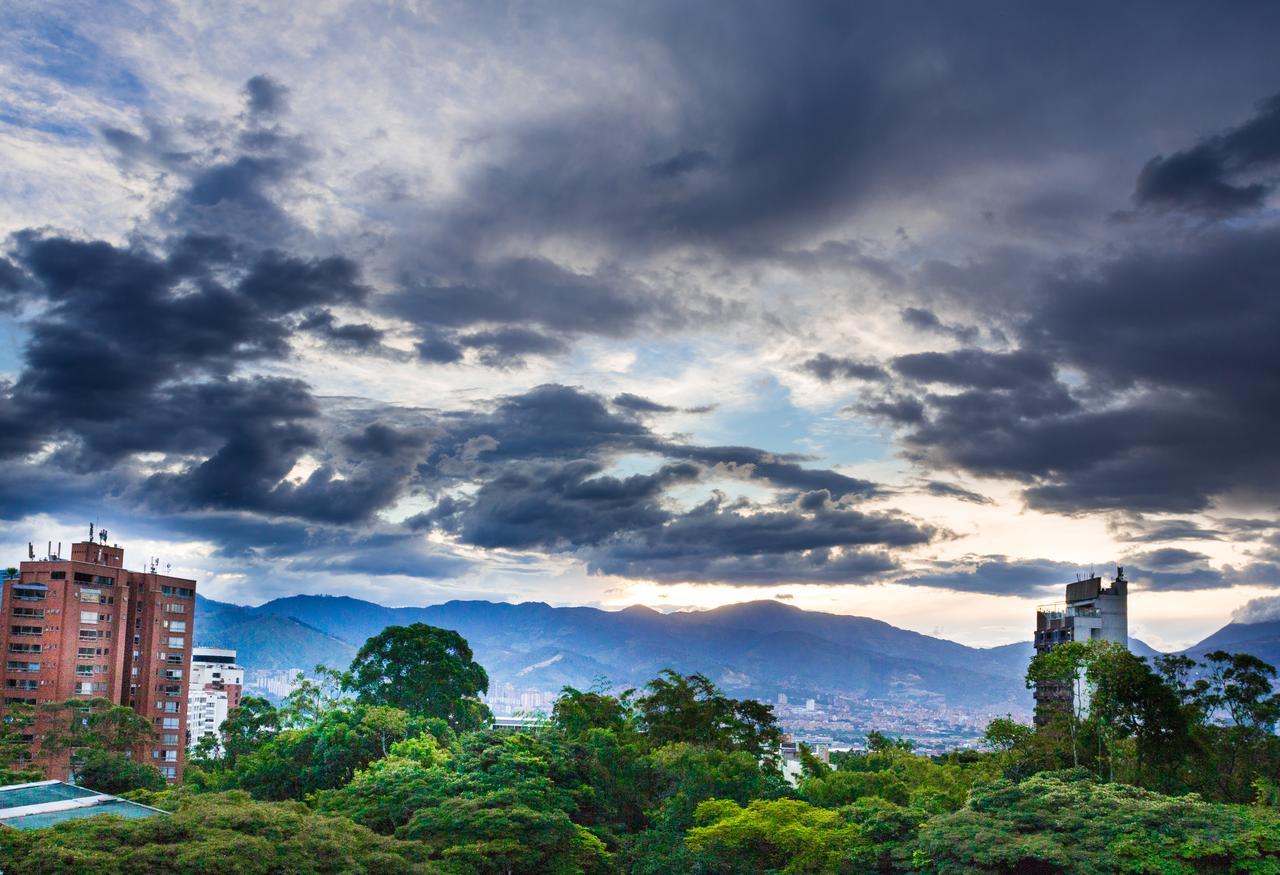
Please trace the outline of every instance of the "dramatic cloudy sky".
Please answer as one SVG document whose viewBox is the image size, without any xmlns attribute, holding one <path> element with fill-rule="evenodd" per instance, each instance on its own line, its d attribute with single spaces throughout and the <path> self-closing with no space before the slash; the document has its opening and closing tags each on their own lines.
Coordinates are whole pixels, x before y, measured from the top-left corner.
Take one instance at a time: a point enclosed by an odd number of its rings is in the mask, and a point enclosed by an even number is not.
<svg viewBox="0 0 1280 875">
<path fill-rule="evenodd" d="M 1245 606 L 1262 617 L 1280 588 L 1280 71 L 1276 4 L 770 3 L 52 3 L 15 0 L 0 10 L 0 545 L 15 564 L 31 541 L 72 541 L 92 520 L 108 528 L 136 568 L 154 555 L 214 597 L 250 603 L 293 592 L 344 592 L 396 605 L 475 597 L 605 605 L 704 606 L 759 597 L 874 617 L 977 644 L 1027 637 L 1034 609 L 1078 574 L 1124 564 L 1133 582 L 1132 630 L 1156 646 L 1187 645 Z"/>
</svg>

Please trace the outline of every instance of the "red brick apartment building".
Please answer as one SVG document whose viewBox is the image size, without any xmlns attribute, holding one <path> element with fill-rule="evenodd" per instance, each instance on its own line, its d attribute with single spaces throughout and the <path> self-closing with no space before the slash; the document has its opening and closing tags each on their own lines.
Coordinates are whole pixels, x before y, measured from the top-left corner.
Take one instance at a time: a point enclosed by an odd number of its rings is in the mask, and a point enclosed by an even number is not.
<svg viewBox="0 0 1280 875">
<path fill-rule="evenodd" d="M 179 780 L 183 771 L 188 682 L 186 672 L 191 658 L 196 581 L 155 573 L 154 564 L 145 572 L 124 569 L 124 550 L 118 545 L 94 542 L 91 529 L 90 540 L 72 544 L 70 560 L 57 555 L 21 563 L 19 576 L 0 585 L 0 649 L 5 657 L 0 676 L 5 706 L 15 702 L 36 705 L 76 698 L 106 697 L 115 703 L 129 705 L 153 724 L 153 741 L 133 753 L 137 759 L 156 765 L 169 780 Z M 49 778 L 68 778 L 67 758 L 41 757 L 37 741 L 32 747 L 32 761 L 46 768 Z"/>
</svg>

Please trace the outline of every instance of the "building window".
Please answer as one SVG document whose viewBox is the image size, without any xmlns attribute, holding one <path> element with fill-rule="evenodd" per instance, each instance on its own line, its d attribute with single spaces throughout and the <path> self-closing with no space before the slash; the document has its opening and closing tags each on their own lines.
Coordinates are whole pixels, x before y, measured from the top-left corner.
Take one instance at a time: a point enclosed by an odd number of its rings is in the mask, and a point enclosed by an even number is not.
<svg viewBox="0 0 1280 875">
<path fill-rule="evenodd" d="M 179 737 L 177 733 L 167 733 L 161 735 L 161 743 L 168 745 L 177 745 L 179 742 Z"/>
<path fill-rule="evenodd" d="M 171 632 L 186 632 L 186 621 L 175 621 L 171 620 L 169 621 L 165 621 L 164 626 Z"/>
<path fill-rule="evenodd" d="M 37 680 L 32 679 L 8 679 L 7 684 L 8 688 L 26 691 L 33 691 L 37 690 L 39 685 Z"/>
<path fill-rule="evenodd" d="M 79 598 L 80 602 L 98 603 L 102 595 L 101 590 L 83 588 L 79 590 Z"/>
<path fill-rule="evenodd" d="M 167 647 L 180 649 L 184 647 L 184 638 L 180 636 L 171 636 L 167 638 Z"/>
<path fill-rule="evenodd" d="M 83 677 L 91 677 L 95 672 L 95 666 L 91 665 L 76 665 L 76 675 Z"/>
<path fill-rule="evenodd" d="M 11 672 L 38 672 L 42 665 L 38 662 L 24 662 L 9 660 L 6 665 L 6 669 Z"/>
<path fill-rule="evenodd" d="M 171 680 L 181 680 L 183 675 L 182 669 L 166 669 L 162 671 L 161 676 L 166 679 Z"/>
<path fill-rule="evenodd" d="M 177 729 L 179 721 L 178 718 L 170 717 L 162 718 L 162 729 Z"/>
<path fill-rule="evenodd" d="M 186 605 L 179 603 L 166 603 L 164 606 L 165 611 L 169 613 L 176 613 L 181 614 L 185 613 Z"/>
<path fill-rule="evenodd" d="M 160 766 L 159 770 L 166 779 L 175 779 L 177 775 L 176 766 Z"/>
<path fill-rule="evenodd" d="M 98 621 L 99 614 L 95 611 L 80 611 L 80 624 L 96 624 Z"/>
<path fill-rule="evenodd" d="M 15 586 L 13 590 L 13 598 L 18 601 L 41 601 L 45 599 L 47 590 L 41 588 L 25 587 Z"/>
<path fill-rule="evenodd" d="M 66 572 L 61 570 L 59 570 L 50 572 L 50 578 L 53 580 L 65 580 Z"/>
<path fill-rule="evenodd" d="M 76 582 L 93 583 L 94 579 L 93 575 L 80 572 L 74 572 L 74 579 Z"/>
<path fill-rule="evenodd" d="M 44 609 L 15 607 L 12 611 L 14 618 L 24 618 L 43 619 L 44 615 Z"/>
<path fill-rule="evenodd" d="M 194 594 L 194 590 L 189 588 L 184 588 L 164 585 L 160 588 L 163 595 L 183 598 L 192 598 Z"/>
<path fill-rule="evenodd" d="M 40 636 L 43 632 L 43 626 L 15 625 L 11 627 L 11 635 L 18 636 Z"/>
<path fill-rule="evenodd" d="M 32 653 L 37 654 L 41 652 L 41 644 L 11 643 L 7 646 L 10 653 L 21 653 L 25 654 Z"/>
</svg>

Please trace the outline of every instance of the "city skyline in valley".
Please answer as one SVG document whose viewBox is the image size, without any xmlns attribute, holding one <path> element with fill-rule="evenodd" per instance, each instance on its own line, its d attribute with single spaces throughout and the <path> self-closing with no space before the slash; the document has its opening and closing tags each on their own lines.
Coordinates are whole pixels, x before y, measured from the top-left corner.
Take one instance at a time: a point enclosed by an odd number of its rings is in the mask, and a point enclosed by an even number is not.
<svg viewBox="0 0 1280 875">
<path fill-rule="evenodd" d="M 1166 18 L 1163 5 L 1038 7 L 817 4 L 585 4 L 488 14 L 474 5 L 227 10 L 17 2 L 0 11 L 0 203 L 0 567 L 105 525 L 137 565 L 154 557 L 209 598 L 248 605 L 298 593 L 344 594 L 394 607 L 468 599 L 678 610 L 773 598 L 809 610 L 858 615 L 980 647 L 1030 639 L 1037 605 L 1059 600 L 1065 583 L 1126 568 L 1129 634 L 1159 649 L 1182 649 L 1231 620 L 1280 619 L 1279 348 L 1280 83 L 1273 47 L 1280 9 L 1188 7 Z"/>
</svg>

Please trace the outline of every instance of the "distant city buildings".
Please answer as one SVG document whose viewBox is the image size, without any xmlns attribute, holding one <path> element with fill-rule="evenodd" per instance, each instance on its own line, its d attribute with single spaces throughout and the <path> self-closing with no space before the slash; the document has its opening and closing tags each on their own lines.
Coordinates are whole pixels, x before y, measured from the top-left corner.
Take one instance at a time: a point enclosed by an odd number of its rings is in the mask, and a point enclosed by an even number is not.
<svg viewBox="0 0 1280 875">
<path fill-rule="evenodd" d="M 1128 647 L 1127 584 L 1122 568 L 1117 568 L 1117 574 L 1108 586 L 1096 575 L 1067 585 L 1064 602 L 1040 607 L 1037 611 L 1034 644 L 1037 653 L 1045 653 L 1065 642 L 1109 641 Z M 1046 711 L 1070 702 L 1074 692 L 1071 685 L 1055 682 L 1039 682 L 1035 690 L 1037 722 L 1042 722 Z"/>
<path fill-rule="evenodd" d="M 496 715 L 513 715 L 519 713 L 550 713 L 559 694 L 558 691 L 540 689 L 528 687 L 517 687 L 509 682 L 493 683 L 488 693 L 481 698 Z"/>
<path fill-rule="evenodd" d="M 6 705 L 25 704 L 36 706 L 73 699 L 105 698 L 130 707 L 153 724 L 153 739 L 133 753 L 135 757 L 156 765 L 169 781 L 180 778 L 184 762 L 184 735 L 196 581 L 157 573 L 158 560 L 151 560 L 141 572 L 124 569 L 124 548 L 108 542 L 107 531 L 100 531 L 95 541 L 91 525 L 89 540 L 71 544 L 69 559 L 50 543 L 45 558 L 36 560 L 34 546 L 28 545 L 29 561 L 22 561 L 17 576 L 0 585 L 0 646 L 6 659 L 0 674 Z M 30 761 L 44 768 L 51 779 L 66 779 L 69 775 L 69 756 L 41 756 L 39 738 L 48 725 L 38 721 L 30 741 Z"/>
<path fill-rule="evenodd" d="M 297 677 L 306 673 L 300 668 L 287 668 L 283 669 L 256 669 L 246 670 L 244 690 L 275 700 L 285 698 L 298 687 Z"/>
<path fill-rule="evenodd" d="M 244 669 L 236 664 L 236 650 L 194 646 L 192 652 L 187 715 L 187 746 L 193 749 L 204 736 L 215 736 L 231 710 L 239 706 L 244 686 Z"/>
</svg>

